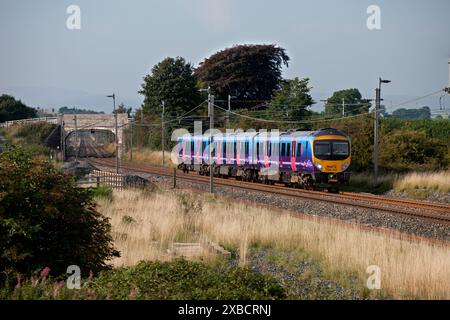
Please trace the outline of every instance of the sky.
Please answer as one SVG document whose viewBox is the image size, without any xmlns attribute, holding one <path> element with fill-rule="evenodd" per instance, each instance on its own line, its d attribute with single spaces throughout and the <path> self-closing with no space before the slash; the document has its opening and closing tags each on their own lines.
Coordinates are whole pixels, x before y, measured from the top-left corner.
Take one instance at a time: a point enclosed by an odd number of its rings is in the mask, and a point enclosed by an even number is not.
<svg viewBox="0 0 450 320">
<path fill-rule="evenodd" d="M 104 96 L 115 92 L 118 102 L 134 108 L 139 107 L 143 99 L 138 93 L 144 77 L 154 65 L 166 57 L 182 56 L 195 66 L 213 53 L 236 44 L 276 44 L 286 49 L 291 61 L 283 71 L 284 78 L 309 77 L 313 88 L 312 95 L 318 103 L 314 108 L 318 110 L 324 105 L 319 101 L 328 97 L 335 91 L 348 88 L 358 88 L 365 98 L 372 98 L 380 76 L 393 82 L 383 85 L 382 95 L 388 108 L 402 106 L 415 108 L 425 105 L 435 108 L 439 106 L 440 94 L 404 105 L 402 102 L 437 91 L 449 85 L 450 29 L 450 0 L 444 0 L 378 0 L 317 0 L 313 1 L 293 0 L 268 1 L 264 0 L 72 0 L 0 0 L 0 94 L 10 93 L 32 107 L 58 108 L 63 106 L 88 108 L 108 112 L 111 108 L 111 101 Z M 367 9 L 371 4 L 380 7 L 380 30 L 369 30 L 367 26 Z M 66 11 L 71 4 L 80 7 L 80 29 L 71 30 L 65 24 L 70 15 Z M 450 110 L 450 95 L 440 99 Z"/>
</svg>

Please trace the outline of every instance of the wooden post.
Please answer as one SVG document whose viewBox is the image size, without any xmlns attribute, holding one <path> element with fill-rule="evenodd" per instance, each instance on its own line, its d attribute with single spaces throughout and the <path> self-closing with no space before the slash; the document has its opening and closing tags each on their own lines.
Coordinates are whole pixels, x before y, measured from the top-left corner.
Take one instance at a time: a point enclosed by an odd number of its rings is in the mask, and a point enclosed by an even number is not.
<svg viewBox="0 0 450 320">
<path fill-rule="evenodd" d="M 173 171 L 173 188 L 176 188 L 176 168 L 174 168 Z"/>
</svg>

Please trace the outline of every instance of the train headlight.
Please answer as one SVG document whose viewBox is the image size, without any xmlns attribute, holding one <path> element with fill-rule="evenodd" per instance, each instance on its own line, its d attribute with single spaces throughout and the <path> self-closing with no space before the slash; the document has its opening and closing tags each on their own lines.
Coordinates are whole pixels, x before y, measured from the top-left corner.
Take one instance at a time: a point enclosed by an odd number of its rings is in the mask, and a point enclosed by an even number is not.
<svg viewBox="0 0 450 320">
<path fill-rule="evenodd" d="M 342 171 L 344 171 L 349 167 L 350 163 L 348 162 L 344 162 L 341 167 Z"/>
<path fill-rule="evenodd" d="M 318 163 L 314 163 L 316 167 L 320 170 L 322 170 L 323 167 L 322 164 Z"/>
</svg>

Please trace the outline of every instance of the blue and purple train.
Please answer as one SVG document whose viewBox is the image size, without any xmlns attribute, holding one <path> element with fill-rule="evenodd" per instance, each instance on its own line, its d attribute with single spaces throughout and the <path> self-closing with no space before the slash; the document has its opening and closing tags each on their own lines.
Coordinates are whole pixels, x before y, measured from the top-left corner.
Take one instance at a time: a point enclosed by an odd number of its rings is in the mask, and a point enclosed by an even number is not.
<svg viewBox="0 0 450 320">
<path fill-rule="evenodd" d="M 347 135 L 332 128 L 326 128 L 315 131 L 299 131 L 293 130 L 275 134 L 271 133 L 249 132 L 223 135 L 219 134 L 214 134 L 212 150 L 209 146 L 209 135 L 186 135 L 178 138 L 177 152 L 178 168 L 185 172 L 194 171 L 202 175 L 209 175 L 210 154 L 214 164 L 213 169 L 214 175 L 225 178 L 234 177 L 239 180 L 261 182 L 269 184 L 282 183 L 288 186 L 309 189 L 326 189 L 331 192 L 338 191 L 340 186 L 348 184 L 350 176 L 349 167 L 351 163 L 351 140 Z"/>
</svg>

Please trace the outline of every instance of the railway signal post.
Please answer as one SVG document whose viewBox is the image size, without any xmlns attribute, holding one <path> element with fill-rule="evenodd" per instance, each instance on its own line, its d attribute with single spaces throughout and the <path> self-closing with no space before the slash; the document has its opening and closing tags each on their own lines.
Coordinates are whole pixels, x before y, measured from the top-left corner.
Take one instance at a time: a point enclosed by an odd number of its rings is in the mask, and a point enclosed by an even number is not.
<svg viewBox="0 0 450 320">
<path fill-rule="evenodd" d="M 379 85 L 377 89 L 376 88 L 375 110 L 374 131 L 374 186 L 377 186 L 378 182 L 378 151 L 379 131 L 379 113 L 381 105 L 381 84 L 384 83 L 389 83 L 392 81 L 388 80 L 383 80 L 380 76 L 379 81 Z"/>
</svg>

